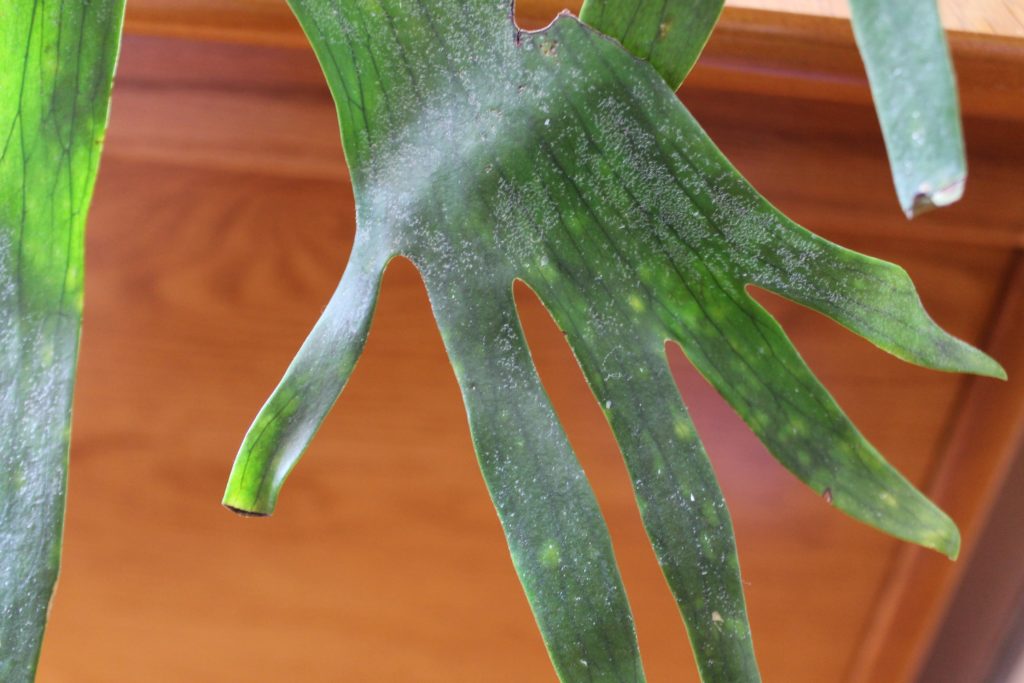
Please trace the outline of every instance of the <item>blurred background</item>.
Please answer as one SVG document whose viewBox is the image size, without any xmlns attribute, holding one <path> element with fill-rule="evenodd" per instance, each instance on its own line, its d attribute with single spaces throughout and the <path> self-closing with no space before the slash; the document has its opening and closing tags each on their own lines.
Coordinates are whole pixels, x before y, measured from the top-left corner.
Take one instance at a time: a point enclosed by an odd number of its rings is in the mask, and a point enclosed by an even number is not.
<svg viewBox="0 0 1024 683">
<path fill-rule="evenodd" d="M 504 540 L 475 462 L 459 394 L 415 268 L 399 259 L 388 270 L 365 355 L 269 520 L 237 518 L 218 505 L 229 468 L 244 432 L 320 313 L 344 268 L 354 231 L 353 203 L 329 95 L 317 65 L 283 0 L 131 0 L 109 134 L 88 231 L 85 317 L 75 406 L 64 564 L 38 677 L 42 683 L 283 681 L 518 682 L 556 680 L 505 550 Z M 733 515 L 755 641 L 765 680 L 790 683 L 1008 683 L 1024 643 L 1024 462 L 1020 456 L 1024 410 L 1024 28 L 1021 2 L 942 3 L 961 83 L 971 177 L 962 203 L 908 223 L 898 208 L 862 68 L 840 3 L 821 0 L 746 0 L 732 3 L 680 97 L 732 161 L 768 199 L 801 224 L 846 246 L 899 263 L 911 274 L 931 315 L 946 329 L 992 353 L 1010 372 L 1010 383 L 926 371 L 901 363 L 815 314 L 767 295 L 758 297 L 776 314 L 812 367 L 871 441 L 959 523 L 965 550 L 957 563 L 887 538 L 843 516 L 784 471 L 674 347 L 669 350 L 672 367 L 713 460 Z M 642 529 L 626 473 L 609 430 L 557 328 L 531 292 L 517 291 L 523 322 L 545 384 L 596 490 L 613 535 L 651 681 L 697 681 L 684 628 Z M 565 3 L 521 0 L 516 11 L 523 26 L 543 26 Z"/>
</svg>

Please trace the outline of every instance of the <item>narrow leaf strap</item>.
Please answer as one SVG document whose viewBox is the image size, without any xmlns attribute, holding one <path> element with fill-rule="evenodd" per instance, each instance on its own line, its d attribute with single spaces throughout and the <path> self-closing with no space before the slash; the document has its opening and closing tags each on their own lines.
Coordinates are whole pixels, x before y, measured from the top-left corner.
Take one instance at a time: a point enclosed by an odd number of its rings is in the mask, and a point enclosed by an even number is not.
<svg viewBox="0 0 1024 683">
<path fill-rule="evenodd" d="M 701 53 L 722 11 L 725 0 L 585 0 L 580 12 L 580 20 L 604 34 L 617 39 L 632 54 L 649 62 L 673 90 L 678 89 Z"/>
<path fill-rule="evenodd" d="M 814 234 L 785 217 L 752 188 L 720 152 L 708 150 L 700 170 L 715 176 L 722 191 L 733 198 L 732 205 L 721 221 L 724 240 L 745 251 L 745 256 L 734 261 L 729 279 L 755 285 L 820 312 L 884 350 L 905 361 L 936 370 L 964 372 L 1005 379 L 1005 372 L 998 363 L 986 354 L 944 331 L 928 314 L 908 274 L 900 266 L 847 249 Z"/>
<path fill-rule="evenodd" d="M 911 218 L 929 209 L 954 203 L 962 196 L 967 171 L 954 72 L 935 0 L 851 0 L 852 21 L 856 40 L 865 65 L 885 141 L 898 199 L 906 215 Z"/>
<path fill-rule="evenodd" d="M 669 325 L 691 361 L 740 415 L 774 455 L 788 469 L 837 508 L 866 523 L 892 535 L 939 551 L 954 559 L 958 555 L 960 539 L 956 525 L 894 469 L 860 433 L 810 371 L 775 320 L 743 292 L 705 284 L 704 302 L 700 308 L 698 325 Z M 709 276 L 702 272 L 697 279 Z"/>
<path fill-rule="evenodd" d="M 462 391 L 478 461 L 506 535 L 511 556 L 560 679 L 565 683 L 638 683 L 644 679 L 633 623 L 605 524 L 592 491 L 542 387 L 524 340 L 509 285 L 475 286 L 439 269 L 424 270 L 433 310 Z"/>
<path fill-rule="evenodd" d="M 564 332 L 589 383 L 614 432 L 631 477 L 642 518 L 661 567 L 684 618 L 703 683 L 755 683 L 760 680 L 746 610 L 733 531 L 728 509 L 693 423 L 668 369 L 661 340 L 636 338 L 632 330 L 602 327 L 600 314 L 586 303 L 595 294 L 562 286 L 555 287 L 541 275 L 535 280 L 538 293 Z M 627 309 L 641 327 L 652 316 L 649 310 L 638 310 L 623 302 L 608 301 L 607 306 Z"/>
<path fill-rule="evenodd" d="M 909 275 L 900 266 L 851 251 L 815 235 L 788 221 L 782 221 L 760 234 L 760 268 L 750 273 L 750 282 L 820 312 L 884 350 L 905 361 L 936 370 L 967 372 L 1006 380 L 1006 373 L 996 361 L 983 352 L 948 333 L 936 324 L 924 308 Z"/>
<path fill-rule="evenodd" d="M 51 596 L 60 565 L 71 407 L 81 319 L 85 222 L 94 186 L 108 112 L 110 88 L 119 45 L 123 11 L 122 0 L 97 0 L 88 3 L 6 2 L 0 12 L 0 342 L 0 682 L 27 683 L 33 680 Z"/>
<path fill-rule="evenodd" d="M 250 427 L 235 460 L 223 499 L 223 505 L 242 513 L 266 515 L 273 513 L 280 489 L 344 387 L 363 349 L 377 298 L 382 274 L 389 257 L 370 248 L 357 236 L 356 243 L 342 279 L 329 304 L 299 351 L 283 378 Z"/>
</svg>

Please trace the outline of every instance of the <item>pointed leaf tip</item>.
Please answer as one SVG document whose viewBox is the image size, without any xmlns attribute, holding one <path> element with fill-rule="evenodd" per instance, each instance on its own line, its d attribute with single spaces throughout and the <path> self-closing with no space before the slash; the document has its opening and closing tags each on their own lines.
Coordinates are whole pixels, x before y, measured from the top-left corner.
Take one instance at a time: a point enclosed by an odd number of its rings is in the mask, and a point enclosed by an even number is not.
<svg viewBox="0 0 1024 683">
<path fill-rule="evenodd" d="M 966 368 L 962 371 L 981 376 L 988 377 L 1004 381 L 1008 381 L 1008 375 L 1006 371 L 1000 363 L 984 352 L 975 349 L 977 353 L 977 362 L 975 366 L 970 368 Z"/>
<path fill-rule="evenodd" d="M 945 513 L 940 511 L 942 520 L 931 532 L 927 532 L 915 539 L 905 539 L 946 556 L 949 560 L 954 561 L 958 558 L 961 546 L 961 537 L 958 527 Z"/>
<path fill-rule="evenodd" d="M 944 544 L 937 549 L 952 561 L 956 561 L 959 557 L 961 546 L 961 538 L 958 527 L 953 523 L 952 534 Z"/>
</svg>

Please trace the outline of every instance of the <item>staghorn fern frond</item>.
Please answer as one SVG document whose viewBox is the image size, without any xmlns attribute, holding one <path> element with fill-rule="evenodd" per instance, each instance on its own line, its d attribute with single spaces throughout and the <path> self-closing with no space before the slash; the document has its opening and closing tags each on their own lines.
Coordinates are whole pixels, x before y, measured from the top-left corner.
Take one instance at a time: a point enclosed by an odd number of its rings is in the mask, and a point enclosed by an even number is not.
<svg viewBox="0 0 1024 683">
<path fill-rule="evenodd" d="M 279 490 L 349 377 L 366 337 L 383 271 L 391 258 L 403 254 L 419 268 L 464 398 L 477 456 L 503 526 L 512 557 L 557 671 L 564 681 L 641 681 L 643 676 L 632 620 L 601 513 L 533 367 L 514 306 L 511 287 L 517 278 L 533 288 L 565 333 L 623 451 L 648 534 L 683 615 L 704 681 L 758 681 L 729 514 L 697 434 L 667 367 L 663 344 L 674 340 L 786 468 L 843 511 L 887 533 L 955 557 L 960 541 L 955 525 L 889 465 L 862 436 L 812 374 L 774 319 L 746 293 L 754 285 L 819 311 L 898 357 L 927 367 L 1002 377 L 998 363 L 944 332 L 929 318 L 904 270 L 818 238 L 781 215 L 730 166 L 673 93 L 702 45 L 722 3 L 705 3 L 706 27 L 689 33 L 664 22 L 617 23 L 601 2 L 589 2 L 583 14 L 607 28 L 638 26 L 651 55 L 672 54 L 672 59 L 649 64 L 626 52 L 619 43 L 565 14 L 543 31 L 527 33 L 514 26 L 510 3 L 502 0 L 292 0 L 293 8 L 317 52 L 336 102 L 357 205 L 357 235 L 347 269 L 331 302 L 245 438 L 225 493 L 225 505 L 250 515 L 272 513 Z"/>
</svg>

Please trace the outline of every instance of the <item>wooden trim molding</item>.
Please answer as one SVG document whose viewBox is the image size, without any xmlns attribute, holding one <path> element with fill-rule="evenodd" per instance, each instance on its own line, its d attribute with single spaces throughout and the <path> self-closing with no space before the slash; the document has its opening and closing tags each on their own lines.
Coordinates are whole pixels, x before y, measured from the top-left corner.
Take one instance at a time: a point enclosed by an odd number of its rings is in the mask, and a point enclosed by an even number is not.
<svg viewBox="0 0 1024 683">
<path fill-rule="evenodd" d="M 866 79 L 848 21 L 835 2 L 811 2 L 807 0 L 742 0 L 728 4 L 719 24 L 687 86 L 779 94 L 832 101 L 865 103 L 869 101 Z M 1008 10 L 1006 15 L 991 3 L 945 3 L 944 14 L 960 82 L 962 106 L 965 114 L 1022 120 L 1024 114 L 1024 30 L 1005 17 L 1024 13 L 1024 8 Z M 307 42 L 284 0 L 136 0 L 128 5 L 125 29 L 131 34 L 189 38 L 260 45 L 308 49 Z M 533 29 L 544 25 L 562 6 L 577 11 L 579 0 L 528 0 L 518 3 L 517 16 L 522 25 Z M 1007 5 L 1018 7 L 1016 0 Z"/>
<path fill-rule="evenodd" d="M 704 87 L 788 96 L 808 99 L 863 104 L 871 103 L 864 71 L 849 22 L 844 19 L 757 10 L 733 9 L 724 13 L 695 70 L 683 87 Z M 950 32 L 949 39 L 958 77 L 963 115 L 1024 120 L 1024 38 L 990 36 L 961 32 Z"/>
<path fill-rule="evenodd" d="M 305 44 L 284 0 L 132 0 L 127 9 L 127 27 L 130 32 L 212 38 L 269 44 Z M 967 4 L 961 0 L 939 0 L 941 16 L 946 29 L 988 39 L 1011 38 L 1024 39 L 1024 6 L 1015 0 L 975 0 Z M 848 0 L 726 0 L 726 18 L 739 11 L 820 21 L 849 20 Z M 562 9 L 578 12 L 583 0 L 516 0 L 516 15 L 523 25 L 534 28 L 546 23 Z"/>
<path fill-rule="evenodd" d="M 941 629 L 918 679 L 918 683 L 961 683 L 965 682 L 1010 683 L 1013 669 L 1020 668 L 1016 683 L 1024 680 L 1024 553 L 1024 544 L 1019 543 L 1024 513 L 1024 453 L 1023 449 L 1015 457 L 990 516 L 943 620 Z"/>
</svg>

